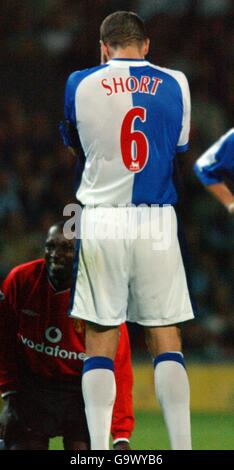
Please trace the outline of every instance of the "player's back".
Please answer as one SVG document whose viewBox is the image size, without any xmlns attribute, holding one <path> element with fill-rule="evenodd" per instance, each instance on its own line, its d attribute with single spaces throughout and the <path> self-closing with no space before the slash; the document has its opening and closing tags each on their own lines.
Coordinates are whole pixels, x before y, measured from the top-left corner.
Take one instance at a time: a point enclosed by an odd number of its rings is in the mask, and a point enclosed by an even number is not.
<svg viewBox="0 0 234 470">
<path fill-rule="evenodd" d="M 114 205 L 131 203 L 136 204 L 175 204 L 176 194 L 172 179 L 173 159 L 177 151 L 185 151 L 187 148 L 190 118 L 190 98 L 187 80 L 182 73 L 155 66 L 144 60 L 113 59 L 106 64 L 95 68 L 73 73 L 69 78 L 66 89 L 65 110 L 66 117 L 77 127 L 86 158 L 86 162 L 77 196 L 83 204 L 110 204 Z"/>
</svg>

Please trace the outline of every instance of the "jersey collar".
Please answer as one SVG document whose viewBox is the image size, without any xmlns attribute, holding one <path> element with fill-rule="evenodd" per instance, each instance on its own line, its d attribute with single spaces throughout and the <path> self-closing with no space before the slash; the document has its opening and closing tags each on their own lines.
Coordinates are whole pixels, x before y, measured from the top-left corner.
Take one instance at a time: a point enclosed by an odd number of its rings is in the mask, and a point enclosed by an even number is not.
<svg viewBox="0 0 234 470">
<path fill-rule="evenodd" d="M 140 67 L 149 65 L 149 62 L 144 59 L 137 59 L 119 58 L 115 58 L 110 60 L 107 62 L 107 65 L 111 65 L 115 67 L 122 68 L 126 68 L 124 67 L 129 66 Z"/>
<path fill-rule="evenodd" d="M 47 274 L 47 279 L 50 286 L 54 292 L 55 295 L 70 291 L 70 288 L 69 288 L 62 290 L 57 290 L 51 281 L 48 275 Z"/>
</svg>

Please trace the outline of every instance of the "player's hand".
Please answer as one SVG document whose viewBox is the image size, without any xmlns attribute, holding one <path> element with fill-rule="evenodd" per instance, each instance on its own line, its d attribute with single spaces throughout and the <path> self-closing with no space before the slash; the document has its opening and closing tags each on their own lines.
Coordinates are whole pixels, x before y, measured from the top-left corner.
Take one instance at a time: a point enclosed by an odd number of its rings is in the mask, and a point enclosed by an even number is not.
<svg viewBox="0 0 234 470">
<path fill-rule="evenodd" d="M 228 212 L 233 215 L 234 213 L 234 201 L 227 206 L 227 208 Z"/>
<path fill-rule="evenodd" d="M 116 450 L 131 450 L 131 448 L 129 442 L 123 441 L 118 441 L 117 443 L 113 445 L 113 449 Z"/>
<path fill-rule="evenodd" d="M 19 421 L 18 408 L 18 398 L 17 394 L 9 394 L 8 396 L 4 398 L 4 402 L 2 412 L 0 416 L 0 439 L 3 439 L 5 442 L 8 438 L 9 434 L 11 435 L 12 431 Z"/>
<path fill-rule="evenodd" d="M 14 441 L 16 434 L 18 437 L 19 429 L 21 429 L 21 433 L 24 426 L 22 420 L 20 416 L 19 397 L 17 393 L 15 394 L 10 394 L 4 398 L 4 403 L 1 415 L 0 416 L 0 439 L 4 440 L 6 445 Z"/>
</svg>

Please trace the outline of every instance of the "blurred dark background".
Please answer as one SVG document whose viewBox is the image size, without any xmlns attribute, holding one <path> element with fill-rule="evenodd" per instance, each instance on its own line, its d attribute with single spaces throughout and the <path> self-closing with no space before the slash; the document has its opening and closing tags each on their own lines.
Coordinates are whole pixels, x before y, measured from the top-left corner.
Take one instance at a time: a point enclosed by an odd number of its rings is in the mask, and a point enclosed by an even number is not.
<svg viewBox="0 0 234 470">
<path fill-rule="evenodd" d="M 62 217 L 63 207 L 74 199 L 73 188 L 74 159 L 68 155 L 61 142 L 58 131 L 58 123 L 63 117 L 63 93 L 68 74 L 75 70 L 99 64 L 99 24 L 106 15 L 118 9 L 132 10 L 140 14 L 146 21 L 151 42 L 149 60 L 159 65 L 184 71 L 189 80 L 192 98 L 191 148 L 188 154 L 179 158 L 183 182 L 181 192 L 181 211 L 190 253 L 192 291 L 197 301 L 197 321 L 184 326 L 184 346 L 190 358 L 198 360 L 230 360 L 234 358 L 233 257 L 233 243 L 234 221 L 217 202 L 213 200 L 196 180 L 192 168 L 194 161 L 216 140 L 233 125 L 234 85 L 234 8 L 232 0 L 60 0 L 4 0 L 0 7 L 1 24 L 0 33 L 1 98 L 0 117 L 0 280 L 4 277 L 13 266 L 40 256 L 46 231 L 50 225 Z M 131 330 L 134 351 L 145 351 L 142 336 L 134 326 Z"/>
</svg>

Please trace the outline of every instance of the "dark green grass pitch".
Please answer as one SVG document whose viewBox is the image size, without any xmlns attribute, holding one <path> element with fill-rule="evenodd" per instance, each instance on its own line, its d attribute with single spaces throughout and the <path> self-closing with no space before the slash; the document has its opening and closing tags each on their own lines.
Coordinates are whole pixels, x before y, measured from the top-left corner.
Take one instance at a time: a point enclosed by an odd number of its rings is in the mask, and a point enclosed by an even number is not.
<svg viewBox="0 0 234 470">
<path fill-rule="evenodd" d="M 221 414 L 203 413 L 192 413 L 192 425 L 193 447 L 194 450 L 234 450 L 234 415 L 219 413 Z M 161 415 L 152 412 L 136 411 L 136 423 L 134 432 L 131 441 L 132 450 L 164 450 L 169 449 L 167 434 Z M 50 446 L 51 450 L 62 449 L 62 440 L 59 438 L 51 439 Z"/>
</svg>

